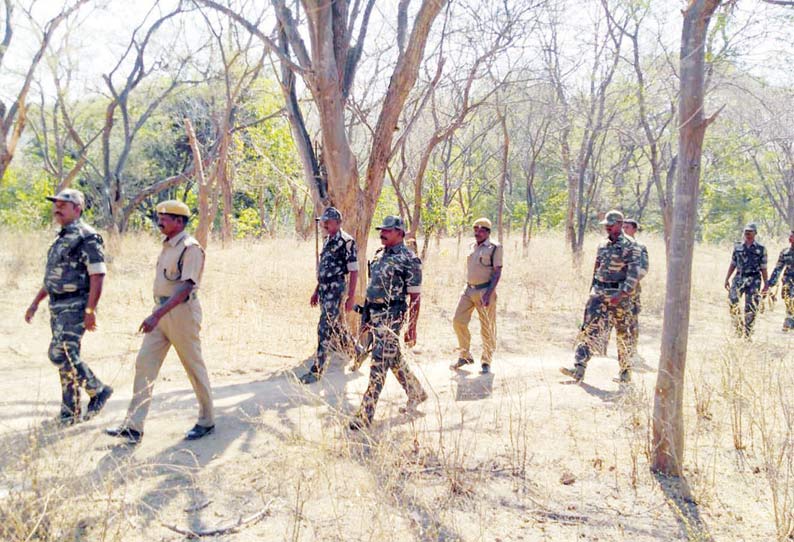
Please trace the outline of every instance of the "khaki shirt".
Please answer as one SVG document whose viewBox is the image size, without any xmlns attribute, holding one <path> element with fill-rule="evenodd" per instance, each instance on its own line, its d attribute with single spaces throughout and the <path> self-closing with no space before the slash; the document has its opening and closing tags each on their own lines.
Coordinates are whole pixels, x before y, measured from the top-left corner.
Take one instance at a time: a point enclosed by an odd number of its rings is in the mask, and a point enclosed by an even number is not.
<svg viewBox="0 0 794 542">
<path fill-rule="evenodd" d="M 467 258 L 467 269 L 466 280 L 469 285 L 478 285 L 490 282 L 495 268 L 503 266 L 503 249 L 501 245 L 487 239 L 478 245 L 476 242 L 471 245 L 471 250 Z"/>
<path fill-rule="evenodd" d="M 171 297 L 180 285 L 190 279 L 194 284 L 194 292 L 199 288 L 203 271 L 205 257 L 203 249 L 197 240 L 184 231 L 162 242 L 162 250 L 157 261 L 153 292 L 156 297 Z M 180 274 L 179 264 L 180 257 L 182 261 Z"/>
</svg>

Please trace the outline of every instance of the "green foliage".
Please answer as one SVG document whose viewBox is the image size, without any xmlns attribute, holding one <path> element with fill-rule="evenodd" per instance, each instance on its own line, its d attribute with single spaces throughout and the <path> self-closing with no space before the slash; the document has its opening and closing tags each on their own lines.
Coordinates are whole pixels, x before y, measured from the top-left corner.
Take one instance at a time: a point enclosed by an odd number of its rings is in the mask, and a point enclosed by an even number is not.
<svg viewBox="0 0 794 542">
<path fill-rule="evenodd" d="M 52 204 L 44 198 L 53 193 L 53 185 L 43 173 L 30 178 L 13 166 L 6 171 L 0 190 L 0 225 L 20 230 L 25 230 L 43 227 L 50 223 Z"/>
<path fill-rule="evenodd" d="M 241 238 L 261 236 L 263 232 L 261 227 L 260 218 L 257 210 L 251 207 L 248 207 L 241 210 L 237 215 L 234 222 L 235 237 L 239 239 Z"/>
</svg>

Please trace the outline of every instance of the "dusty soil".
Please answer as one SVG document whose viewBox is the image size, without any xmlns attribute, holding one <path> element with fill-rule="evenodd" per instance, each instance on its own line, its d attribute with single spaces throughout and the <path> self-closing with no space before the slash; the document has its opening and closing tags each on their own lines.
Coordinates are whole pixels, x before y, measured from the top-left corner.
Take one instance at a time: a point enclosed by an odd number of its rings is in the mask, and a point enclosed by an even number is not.
<svg viewBox="0 0 794 542">
<path fill-rule="evenodd" d="M 773 486 L 768 461 L 752 396 L 736 402 L 735 385 L 753 381 L 760 396 L 774 397 L 774 386 L 760 386 L 791 372 L 791 337 L 781 333 L 782 306 L 761 316 L 753 344 L 730 339 L 722 280 L 729 258 L 728 248 L 698 248 L 686 396 L 688 501 L 649 472 L 650 422 L 659 351 L 664 278 L 662 245 L 650 239 L 652 271 L 645 281 L 640 352 L 644 358 L 631 389 L 619 390 L 614 338 L 607 357 L 593 358 L 583 385 L 572 385 L 557 369 L 572 362 L 572 344 L 586 297 L 588 278 L 574 272 L 559 237 L 535 238 L 525 256 L 514 239 L 507 240 L 505 275 L 499 289 L 499 344 L 492 375 L 448 369 L 455 356 L 451 320 L 462 280 L 463 254 L 452 239 L 432 247 L 425 263 L 425 282 L 418 345 L 406 355 L 432 396 L 416 416 L 398 412 L 406 397 L 390 376 L 371 431 L 352 435 L 345 427 L 366 386 L 368 370 L 350 373 L 341 354 L 321 382 L 305 388 L 294 378 L 312 361 L 317 312 L 307 303 L 313 286 L 313 243 L 277 240 L 211 246 L 201 296 L 204 313 L 203 344 L 217 403 L 217 432 L 201 441 L 185 442 L 181 436 L 195 422 L 196 402 L 176 355 L 171 352 L 162 369 L 142 444 L 132 448 L 102 434 L 102 428 L 122 420 L 131 394 L 134 360 L 141 338 L 135 331 L 150 309 L 151 274 L 158 249 L 155 237 L 143 236 L 108 242 L 110 269 L 99 315 L 100 329 L 84 338 L 84 359 L 116 392 L 99 418 L 62 430 L 48 422 L 58 412 L 58 374 L 45 358 L 50 333 L 45 305 L 30 326 L 22 317 L 39 284 L 48 235 L 1 233 L 0 278 L 5 300 L 0 309 L 0 439 L 0 513 L 13 516 L 12 503 L 30 502 L 29 523 L 39 513 L 54 540 L 184 540 L 170 527 L 205 531 L 265 512 L 261 519 L 209 540 L 594 540 L 622 541 L 713 540 L 775 540 Z M 585 249 L 585 269 L 594 251 L 594 237 Z M 780 425 L 774 425 L 781 442 L 792 436 Z M 770 254 L 776 255 L 782 245 L 770 243 Z M 479 346 L 476 316 L 471 329 Z"/>
</svg>

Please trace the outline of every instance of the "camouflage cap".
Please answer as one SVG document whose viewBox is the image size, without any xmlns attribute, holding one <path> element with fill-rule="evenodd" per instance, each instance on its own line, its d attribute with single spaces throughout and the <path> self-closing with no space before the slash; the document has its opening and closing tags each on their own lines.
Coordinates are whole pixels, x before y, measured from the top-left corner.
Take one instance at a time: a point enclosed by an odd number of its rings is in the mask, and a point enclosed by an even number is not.
<svg viewBox="0 0 794 542">
<path fill-rule="evenodd" d="M 745 225 L 744 230 L 745 232 L 750 231 L 757 233 L 757 225 L 754 223 L 750 222 Z"/>
<path fill-rule="evenodd" d="M 391 215 L 384 217 L 382 225 L 375 228 L 376 230 L 389 229 L 396 229 L 405 232 L 405 225 L 403 220 L 398 216 L 394 216 Z"/>
<path fill-rule="evenodd" d="M 53 202 L 60 201 L 70 202 L 81 207 L 84 207 L 85 201 L 84 195 L 81 191 L 74 189 L 68 188 L 61 191 L 54 196 L 47 196 L 46 199 Z"/>
<path fill-rule="evenodd" d="M 637 220 L 632 218 L 627 218 L 623 220 L 624 225 L 625 224 L 629 224 L 633 226 L 635 227 L 633 228 L 639 228 L 639 225 Z"/>
<path fill-rule="evenodd" d="M 624 219 L 623 214 L 617 210 L 610 210 L 605 214 L 604 219 L 598 223 L 602 225 L 607 225 L 611 226 L 619 222 L 623 223 Z"/>
<path fill-rule="evenodd" d="M 189 217 L 191 215 L 189 207 L 183 202 L 178 200 L 169 200 L 158 203 L 156 206 L 156 212 L 159 214 L 166 214 Z"/>
<path fill-rule="evenodd" d="M 320 220 L 324 222 L 329 220 L 333 220 L 342 221 L 342 215 L 340 211 L 334 207 L 330 206 L 325 209 L 320 218 Z"/>
<path fill-rule="evenodd" d="M 492 224 L 491 222 L 488 218 L 482 217 L 474 221 L 473 226 L 474 228 L 481 227 L 490 230 L 492 229 Z"/>
</svg>

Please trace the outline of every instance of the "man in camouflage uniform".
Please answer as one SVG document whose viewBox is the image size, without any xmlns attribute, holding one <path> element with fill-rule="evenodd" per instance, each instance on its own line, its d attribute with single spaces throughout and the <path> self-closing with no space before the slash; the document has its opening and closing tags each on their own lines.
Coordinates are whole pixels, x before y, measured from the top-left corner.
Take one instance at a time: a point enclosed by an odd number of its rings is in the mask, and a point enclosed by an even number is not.
<svg viewBox="0 0 794 542">
<path fill-rule="evenodd" d="M 762 293 L 766 293 L 768 289 L 775 286 L 782 273 L 782 296 L 786 309 L 786 317 L 783 324 L 783 331 L 788 331 L 794 328 L 794 230 L 791 230 L 789 237 L 790 246 L 781 251 L 777 263 L 767 284 Z"/>
<path fill-rule="evenodd" d="M 58 367 L 62 392 L 62 401 L 59 419 L 62 423 L 71 424 L 80 421 L 80 387 L 84 388 L 90 398 L 86 414 L 86 419 L 96 414 L 102 409 L 113 392 L 110 386 L 102 384 L 81 357 L 81 340 L 85 330 L 94 331 L 96 327 L 96 308 L 101 296 L 106 267 L 104 260 L 102 237 L 82 220 L 82 211 L 85 204 L 83 195 L 79 190 L 65 189 L 56 195 L 46 198 L 53 202 L 53 215 L 61 227 L 57 237 L 49 249 L 43 286 L 37 294 L 25 315 L 25 320 L 29 323 L 37 311 L 39 304 L 45 297 L 49 297 L 50 317 L 52 336 L 49 352 L 49 360 Z"/>
<path fill-rule="evenodd" d="M 344 306 L 346 312 L 352 311 L 358 274 L 357 251 L 355 240 L 346 232 L 341 229 L 342 215 L 335 207 L 327 207 L 321 217 L 322 226 L 328 234 L 324 242 L 317 271 L 318 283 L 310 299 L 311 306 L 321 305 L 321 313 L 318 325 L 318 346 L 315 360 L 309 371 L 299 379 L 305 384 L 314 383 L 321 378 L 328 360 L 329 350 L 333 347 L 352 341 L 340 311 L 346 288 L 346 278 L 349 273 L 347 296 Z"/>
<path fill-rule="evenodd" d="M 755 241 L 758 227 L 753 223 L 748 223 L 744 229 L 744 242 L 735 244 L 729 268 L 725 279 L 724 286 L 729 292 L 730 311 L 738 336 L 748 338 L 752 335 L 755 316 L 761 302 L 762 278 L 764 289 L 768 289 L 767 278 L 767 252 L 764 246 Z M 745 296 L 744 311 L 744 317 L 742 320 L 742 311 L 740 305 L 740 298 L 743 294 Z M 731 283 L 730 279 L 735 270 L 736 274 Z"/>
<path fill-rule="evenodd" d="M 640 261 L 638 283 L 633 295 L 631 299 L 632 303 L 632 319 L 630 327 L 630 331 L 632 338 L 632 347 L 631 358 L 633 363 L 641 360 L 637 351 L 639 335 L 639 327 L 638 318 L 642 308 L 641 303 L 641 281 L 647 273 L 649 269 L 649 258 L 648 251 L 646 246 L 636 241 L 636 237 L 639 227 L 638 222 L 634 219 L 624 219 L 623 228 L 623 233 L 627 238 L 635 243 L 640 252 Z"/>
<path fill-rule="evenodd" d="M 373 337 L 366 318 L 362 318 L 358 336 L 355 342 L 355 355 L 353 363 L 351 367 L 351 372 L 356 372 L 371 353 L 372 349 Z M 414 236 L 409 237 L 407 235 L 404 239 L 404 243 L 405 247 L 416 255 L 419 254 L 417 241 Z M 363 307 L 355 305 L 354 310 L 359 311 L 363 313 Z"/>
<path fill-rule="evenodd" d="M 420 306 L 420 296 L 422 277 L 421 260 L 404 245 L 405 227 L 401 217 L 387 216 L 378 228 L 383 248 L 378 251 L 370 265 L 370 278 L 366 293 L 363 320 L 367 321 L 373 335 L 374 342 L 369 383 L 358 412 L 350 424 L 350 430 L 358 430 L 370 425 L 374 416 L 375 408 L 389 369 L 393 372 L 408 396 L 406 411 L 414 410 L 416 406 L 428 398 L 417 377 L 408 368 L 400 350 L 399 336 L 407 311 L 408 315 L 408 328 L 404 337 L 406 345 L 413 346 L 416 341 L 416 328 Z"/>
<path fill-rule="evenodd" d="M 161 251 L 156 264 L 153 288 L 154 306 L 152 313 L 138 327 L 145 334 L 136 359 L 133 393 L 124 422 L 119 426 L 106 429 L 105 433 L 110 436 L 124 438 L 131 444 L 136 444 L 142 439 L 144 425 L 152 400 L 154 383 L 170 348 L 174 347 L 192 386 L 199 405 L 198 421 L 185 435 L 185 440 L 196 440 L 214 432 L 215 426 L 213 398 L 207 368 L 203 359 L 200 335 L 203 312 L 197 294 L 201 284 L 205 260 L 204 248 L 185 229 L 191 214 L 187 204 L 177 200 L 167 200 L 156 205 L 159 231 L 164 235 Z"/>
<path fill-rule="evenodd" d="M 578 382 L 583 379 L 588 361 L 592 356 L 592 352 L 602 339 L 608 324 L 614 326 L 617 332 L 618 358 L 620 366 L 619 381 L 627 384 L 631 379 L 631 353 L 633 349 L 633 341 L 630 329 L 632 318 L 632 297 L 639 281 L 640 251 L 635 243 L 622 235 L 623 216 L 621 212 L 613 210 L 608 212 L 600 223 L 604 226 L 609 239 L 599 246 L 595 262 L 593 286 L 585 309 L 584 318 L 575 351 L 575 361 L 574 368 L 561 367 L 560 371 Z"/>
<path fill-rule="evenodd" d="M 473 224 L 475 241 L 471 246 L 467 257 L 466 274 L 466 286 L 461 294 L 453 319 L 453 328 L 457 337 L 459 349 L 459 358 L 450 368 L 457 369 L 474 362 L 470 349 L 471 336 L 468 327 L 473 312 L 476 308 L 479 317 L 483 347 L 481 364 L 483 374 L 489 373 L 493 355 L 496 345 L 496 287 L 500 279 L 503 265 L 503 246 L 490 240 L 491 222 L 486 218 L 479 218 Z"/>
</svg>

